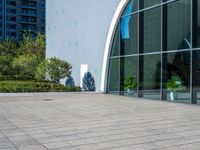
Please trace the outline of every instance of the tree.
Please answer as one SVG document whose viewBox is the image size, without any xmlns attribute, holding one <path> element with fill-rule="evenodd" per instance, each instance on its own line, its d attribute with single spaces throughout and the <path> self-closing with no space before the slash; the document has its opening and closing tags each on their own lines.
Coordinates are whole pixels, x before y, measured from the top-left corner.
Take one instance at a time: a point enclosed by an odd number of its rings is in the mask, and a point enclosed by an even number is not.
<svg viewBox="0 0 200 150">
<path fill-rule="evenodd" d="M 75 84 L 74 80 L 71 75 L 66 79 L 65 86 L 67 86 L 71 87 L 75 86 Z"/>
<path fill-rule="evenodd" d="M 17 56 L 20 52 L 18 50 L 17 43 L 16 42 L 12 40 L 7 39 L 3 42 L 2 40 L 0 43 L 0 56 L 7 55 L 13 56 L 13 57 Z"/>
<path fill-rule="evenodd" d="M 38 65 L 40 61 L 39 61 L 38 57 L 34 54 L 24 54 L 26 55 L 21 55 L 15 58 L 12 63 L 13 69 L 14 69 L 16 73 L 15 76 L 17 79 L 26 80 L 31 80 L 35 79 L 35 73 Z"/>
<path fill-rule="evenodd" d="M 12 68 L 12 64 L 13 58 L 11 55 L 1 55 L 0 58 L 0 77 L 4 79 L 8 78 L 12 78 L 13 74 L 15 74 L 15 73 Z"/>
<path fill-rule="evenodd" d="M 34 36 L 30 34 L 32 33 L 27 32 L 25 33 L 24 33 L 22 42 L 20 44 L 20 48 L 23 52 L 24 53 L 34 54 L 38 57 L 42 59 L 45 59 L 45 45 L 46 47 L 45 40 L 45 35 L 44 35 L 40 33 L 36 33 L 36 37 L 32 37 Z"/>
<path fill-rule="evenodd" d="M 41 81 L 45 80 L 46 74 L 46 70 L 47 60 L 45 60 L 41 62 L 40 63 L 37 67 L 35 75 L 35 79 Z"/>
<path fill-rule="evenodd" d="M 17 44 L 12 40 L 7 39 L 3 42 L 0 42 L 0 77 L 3 78 L 12 78 L 12 76 L 16 73 L 13 71 L 12 64 L 13 59 L 21 53 L 17 48 Z"/>
<path fill-rule="evenodd" d="M 54 82 L 59 82 L 61 78 L 62 79 L 68 77 L 71 73 L 72 66 L 66 61 L 62 60 L 58 59 L 60 58 L 52 57 L 54 58 L 50 58 L 43 62 L 37 67 L 36 76 L 37 79 L 42 79 L 40 78 L 46 77 L 47 80 Z"/>
<path fill-rule="evenodd" d="M 84 92 L 85 91 L 95 91 L 96 90 L 94 77 L 92 75 L 90 72 L 86 72 L 83 78 L 83 84 L 82 84 Z"/>
<path fill-rule="evenodd" d="M 23 40 L 21 42 L 17 43 L 13 40 L 7 39 L 4 41 L 0 42 L 0 78 L 7 79 L 17 79 L 15 78 L 22 79 L 34 79 L 36 71 L 37 65 L 45 59 L 45 37 L 44 35 L 40 33 L 36 33 L 36 37 L 33 37 L 30 33 L 26 32 L 23 36 Z"/>
</svg>

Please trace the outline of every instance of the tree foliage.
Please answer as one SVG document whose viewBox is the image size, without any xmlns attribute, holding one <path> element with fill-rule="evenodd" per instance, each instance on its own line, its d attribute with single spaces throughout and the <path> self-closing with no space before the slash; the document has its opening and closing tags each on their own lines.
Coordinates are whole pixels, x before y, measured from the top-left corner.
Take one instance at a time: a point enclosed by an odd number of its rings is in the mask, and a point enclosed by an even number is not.
<svg viewBox="0 0 200 150">
<path fill-rule="evenodd" d="M 12 65 L 13 57 L 10 55 L 1 55 L 0 58 L 0 78 L 8 78 L 8 79 L 12 78 L 14 73 L 15 73 L 12 67 Z"/>
<path fill-rule="evenodd" d="M 0 78 L 5 79 L 14 79 L 19 78 L 23 80 L 28 79 L 33 79 L 35 78 L 36 64 L 38 65 L 39 63 L 45 59 L 45 36 L 39 33 L 36 34 L 36 37 L 32 37 L 30 33 L 25 33 L 22 41 L 18 43 L 15 41 L 8 39 L 6 39 L 3 43 L 1 40 L 0 45 Z"/>
<path fill-rule="evenodd" d="M 69 76 L 71 73 L 72 66 L 66 61 L 60 59 L 55 57 L 51 57 L 53 58 L 50 58 L 40 64 L 37 69 L 36 77 L 37 79 L 41 79 L 42 77 L 46 77 L 46 79 L 53 82 L 57 82 L 57 83 L 61 81 L 59 80 Z"/>
<path fill-rule="evenodd" d="M 22 52 L 18 50 L 17 43 L 16 42 L 12 40 L 6 39 L 3 43 L 1 40 L 0 45 L 0 56 L 2 56 L 9 55 L 14 57 L 21 53 Z"/>
<path fill-rule="evenodd" d="M 75 83 L 73 77 L 71 75 L 66 79 L 65 86 L 67 86 L 71 87 L 75 86 Z"/>
<path fill-rule="evenodd" d="M 51 58 L 45 60 L 45 35 L 38 33 L 37 33 L 35 37 L 31 34 L 31 33 L 27 32 L 23 35 L 23 38 L 21 42 L 17 43 L 13 41 L 8 39 L 4 42 L 0 42 L 0 78 L 3 79 L 9 79 L 32 80 L 38 80 L 42 81 L 46 79 L 47 80 L 55 82 L 59 82 L 61 78 L 62 79 L 68 77 L 71 73 L 71 65 L 66 61 L 61 60 L 55 57 Z"/>
<path fill-rule="evenodd" d="M 35 38 L 33 38 L 31 34 L 28 32 L 27 32 L 23 35 L 23 39 L 21 43 L 20 44 L 20 49 L 25 53 L 31 53 L 36 55 L 37 57 L 42 58 L 44 59 L 45 57 L 45 35 L 41 34 L 42 33 L 37 33 Z"/>
<path fill-rule="evenodd" d="M 44 61 L 41 61 L 39 65 L 37 67 L 35 75 L 35 79 L 39 81 L 41 81 L 45 80 L 46 72 L 46 64 L 47 64 L 46 60 L 42 60 Z"/>
<path fill-rule="evenodd" d="M 85 91 L 95 91 L 96 90 L 94 77 L 92 75 L 90 72 L 86 72 L 83 78 L 83 84 L 82 84 L 84 92 Z"/>
<path fill-rule="evenodd" d="M 11 78 L 14 73 L 13 69 L 12 68 L 12 62 L 15 57 L 21 53 L 19 50 L 18 52 L 17 45 L 14 41 L 6 39 L 6 41 L 2 42 L 0 42 L 0 78 Z"/>
<path fill-rule="evenodd" d="M 16 79 L 29 80 L 34 79 L 36 70 L 39 63 L 40 62 L 38 58 L 35 54 L 23 54 L 25 55 L 21 55 L 15 58 L 12 63 L 12 66 L 16 73 L 15 72 L 15 77 Z"/>
</svg>

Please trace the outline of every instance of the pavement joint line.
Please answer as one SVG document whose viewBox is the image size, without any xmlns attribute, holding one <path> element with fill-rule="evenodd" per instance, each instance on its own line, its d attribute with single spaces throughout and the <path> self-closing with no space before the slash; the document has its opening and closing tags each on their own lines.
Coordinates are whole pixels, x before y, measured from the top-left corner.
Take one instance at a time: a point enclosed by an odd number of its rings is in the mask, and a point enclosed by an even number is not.
<svg viewBox="0 0 200 150">
<path fill-rule="evenodd" d="M 109 142 L 123 140 L 134 139 L 139 138 L 141 137 L 131 137 L 133 138 L 129 137 L 127 138 L 122 138 L 115 140 L 107 140 L 99 142 L 94 142 L 83 144 L 77 145 L 73 145 L 73 144 L 70 146 L 78 146 L 92 144 L 96 144 L 104 142 Z M 172 138 L 160 139 L 158 139 L 154 141 L 153 142 L 164 141 L 174 139 L 183 138 L 183 136 L 179 136 L 181 137 Z M 83 139 L 71 140 L 67 140 L 67 142 L 69 142 L 85 139 L 91 139 L 89 138 L 81 138 Z M 147 142 L 134 144 L 134 145 L 138 145 L 146 143 L 152 143 L 152 141 L 151 142 Z M 140 136 L 143 137 L 151 137 L 152 135 L 148 136 Z M 158 135 L 164 135 L 162 134 L 155 134 Z M 103 137 L 105 136 L 100 136 Z M 48 142 L 51 143 L 53 142 Z M 64 140 L 63 142 L 65 142 Z M 47 142 L 46 144 L 48 144 Z M 124 146 L 126 146 L 125 144 Z"/>
<path fill-rule="evenodd" d="M 191 144 L 198 143 L 200 142 L 200 140 L 198 141 L 185 143 L 183 144 L 178 144 L 170 146 L 165 146 L 158 149 L 151 149 L 153 150 L 157 150 L 165 148 L 171 148 L 179 146 L 187 145 Z"/>
</svg>

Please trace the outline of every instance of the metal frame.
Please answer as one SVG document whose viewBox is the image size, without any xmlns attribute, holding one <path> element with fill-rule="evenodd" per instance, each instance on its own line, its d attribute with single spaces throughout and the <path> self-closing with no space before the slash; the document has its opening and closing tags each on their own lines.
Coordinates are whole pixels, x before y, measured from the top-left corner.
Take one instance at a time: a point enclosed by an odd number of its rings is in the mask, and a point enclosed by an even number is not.
<svg viewBox="0 0 200 150">
<path fill-rule="evenodd" d="M 111 23 L 110 26 L 108 33 L 106 42 L 105 47 L 103 61 L 102 71 L 101 76 L 101 88 L 100 88 L 102 92 L 108 93 L 107 89 L 108 83 L 108 78 L 109 66 L 111 51 L 112 47 L 112 43 L 116 29 L 122 13 L 123 13 L 124 8 L 125 8 L 129 1 L 130 0 L 121 0 L 115 13 Z"/>
</svg>

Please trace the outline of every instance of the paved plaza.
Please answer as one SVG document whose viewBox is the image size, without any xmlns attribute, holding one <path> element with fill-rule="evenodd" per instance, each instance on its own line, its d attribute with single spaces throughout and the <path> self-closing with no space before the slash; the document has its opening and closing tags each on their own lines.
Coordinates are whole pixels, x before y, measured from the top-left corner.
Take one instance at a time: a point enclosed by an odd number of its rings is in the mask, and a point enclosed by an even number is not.
<svg viewBox="0 0 200 150">
<path fill-rule="evenodd" d="M 0 96 L 0 150 L 200 150 L 200 105 L 192 105 L 158 101 L 141 99 L 119 96 L 99 94 L 93 94 L 69 93 L 64 94 L 60 94 L 28 96 L 9 96 Z"/>
</svg>

